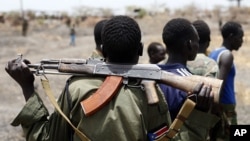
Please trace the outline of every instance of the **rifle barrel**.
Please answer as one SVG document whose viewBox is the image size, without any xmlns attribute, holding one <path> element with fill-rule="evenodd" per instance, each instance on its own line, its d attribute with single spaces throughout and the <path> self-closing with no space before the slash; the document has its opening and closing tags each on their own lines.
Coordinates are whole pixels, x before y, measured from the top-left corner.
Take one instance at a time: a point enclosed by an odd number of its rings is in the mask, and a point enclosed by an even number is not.
<svg viewBox="0 0 250 141">
<path fill-rule="evenodd" d="M 58 64 L 28 64 L 29 69 L 30 68 L 39 69 L 58 69 Z"/>
</svg>

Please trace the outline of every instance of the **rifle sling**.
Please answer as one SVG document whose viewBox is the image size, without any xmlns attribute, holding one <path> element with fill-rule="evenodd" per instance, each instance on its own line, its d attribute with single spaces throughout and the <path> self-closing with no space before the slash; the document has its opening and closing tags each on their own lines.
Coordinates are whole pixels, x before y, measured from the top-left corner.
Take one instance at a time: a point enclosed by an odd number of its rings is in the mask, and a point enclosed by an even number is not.
<svg viewBox="0 0 250 141">
<path fill-rule="evenodd" d="M 86 116 L 89 116 L 93 114 L 99 110 L 105 105 L 116 95 L 118 90 L 119 90 L 122 83 L 123 78 L 120 76 L 107 76 L 102 84 L 96 92 L 86 99 L 80 102 L 81 105 L 84 113 L 85 113 Z"/>
<path fill-rule="evenodd" d="M 187 98 L 181 108 L 177 116 L 173 122 L 170 126 L 165 136 L 164 136 L 158 140 L 156 141 L 167 141 L 173 138 L 179 131 L 181 127 L 190 114 L 194 108 L 196 103 L 191 100 Z"/>
<path fill-rule="evenodd" d="M 74 126 L 68 118 L 63 112 L 59 106 L 56 100 L 50 87 L 48 79 L 47 78 L 45 79 L 41 79 L 41 82 L 46 94 L 50 100 L 53 105 L 56 109 L 61 115 L 68 123 L 73 128 L 75 132 L 81 140 L 82 141 L 90 141 L 90 139 L 79 130 Z"/>
</svg>

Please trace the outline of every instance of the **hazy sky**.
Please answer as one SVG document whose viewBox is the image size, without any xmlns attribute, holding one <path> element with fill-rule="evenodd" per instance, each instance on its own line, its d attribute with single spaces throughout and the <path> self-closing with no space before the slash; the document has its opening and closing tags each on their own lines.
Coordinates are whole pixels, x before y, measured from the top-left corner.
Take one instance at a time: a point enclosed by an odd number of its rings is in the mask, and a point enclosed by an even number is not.
<svg viewBox="0 0 250 141">
<path fill-rule="evenodd" d="M 213 6 L 217 5 L 221 5 L 226 7 L 236 5 L 236 1 L 232 2 L 230 2 L 227 0 L 0 0 L 0 11 L 2 11 L 19 10 L 21 6 L 21 3 L 23 3 L 23 9 L 42 10 L 57 11 L 57 10 L 61 11 L 62 10 L 66 11 L 70 11 L 75 7 L 82 5 L 93 7 L 103 7 L 117 9 L 117 10 L 121 9 L 126 6 L 131 5 L 135 5 L 143 7 L 143 6 L 150 7 L 154 6 L 156 4 L 161 5 L 159 4 L 163 4 L 171 9 L 173 9 L 180 8 L 184 6 L 192 3 L 203 8 L 211 9 Z M 244 6 L 249 6 L 250 8 L 250 0 L 242 0 L 241 5 Z"/>
</svg>

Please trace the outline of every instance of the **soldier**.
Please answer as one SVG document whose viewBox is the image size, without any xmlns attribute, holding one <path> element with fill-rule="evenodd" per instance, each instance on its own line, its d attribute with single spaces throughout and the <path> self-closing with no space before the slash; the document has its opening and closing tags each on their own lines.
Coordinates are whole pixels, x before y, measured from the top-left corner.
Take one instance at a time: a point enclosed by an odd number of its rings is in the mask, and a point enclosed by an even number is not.
<svg viewBox="0 0 250 141">
<path fill-rule="evenodd" d="M 243 42 L 244 31 L 243 31 L 242 27 L 239 23 L 231 21 L 225 23 L 221 29 L 221 34 L 223 38 L 222 47 L 218 48 L 211 52 L 209 56 L 217 62 L 219 66 L 219 73 L 218 78 L 225 81 L 224 82 L 223 87 L 221 93 L 220 103 L 222 107 L 222 115 L 226 115 L 226 120 L 230 123 L 226 124 L 221 123 L 221 124 L 217 130 L 215 128 L 216 137 L 218 137 L 218 139 L 229 140 L 229 125 L 236 125 L 237 125 L 237 114 L 235 109 L 236 107 L 235 87 L 234 82 L 236 70 L 234 63 L 234 59 L 233 56 L 232 51 L 235 50 L 237 51 L 241 46 Z M 220 131 L 225 131 L 223 132 Z"/>
<path fill-rule="evenodd" d="M 163 41 L 168 49 L 168 58 L 166 64 L 162 65 L 159 65 L 162 69 L 182 76 L 188 76 L 192 74 L 186 66 L 187 61 L 194 60 L 199 46 L 199 38 L 196 30 L 193 26 L 191 22 L 186 19 L 182 18 L 177 18 L 169 21 L 165 26 L 163 30 L 162 37 Z M 217 121 L 219 120 L 216 116 L 209 113 L 213 101 L 206 99 L 208 100 L 198 102 L 195 108 L 189 117 L 193 117 L 187 120 L 182 127 L 178 136 L 187 140 L 192 141 L 205 141 L 208 135 L 210 128 L 214 126 Z M 187 97 L 187 93 L 183 91 L 164 84 L 159 84 L 162 90 L 169 107 L 171 118 L 173 120 L 175 119 L 184 101 Z M 211 88 L 210 86 L 206 86 L 207 90 Z M 208 98 L 212 95 L 207 95 Z"/>
<path fill-rule="evenodd" d="M 156 64 L 165 59 L 166 52 L 166 48 L 160 43 L 156 42 L 153 42 L 149 44 L 147 51 L 149 58 L 149 63 L 154 64 Z"/>
<path fill-rule="evenodd" d="M 210 58 L 206 55 L 207 49 L 209 47 L 210 39 L 210 29 L 208 25 L 202 20 L 196 20 L 198 21 L 194 21 L 193 24 L 197 31 L 199 36 L 199 47 L 198 52 L 196 56 L 195 60 L 187 62 L 187 66 L 192 73 L 196 75 L 199 75 L 209 77 L 216 77 L 218 72 L 218 65 L 214 60 Z"/>
<path fill-rule="evenodd" d="M 91 57 L 95 58 L 99 58 L 101 59 L 103 58 L 102 49 L 102 38 L 101 36 L 102 30 L 104 26 L 107 21 L 105 18 L 104 20 L 102 20 L 96 23 L 95 27 L 94 28 L 94 38 L 96 46 L 96 47 L 91 56 Z"/>
<path fill-rule="evenodd" d="M 197 31 L 199 36 L 199 47 L 197 55 L 194 61 L 188 61 L 187 64 L 188 69 L 192 72 L 192 74 L 209 77 L 217 78 L 217 77 L 219 70 L 217 62 L 210 58 L 206 55 L 207 51 L 208 46 L 209 48 L 210 40 L 210 29 L 206 22 L 202 20 L 197 20 L 192 23 Z M 221 115 L 220 105 L 218 103 L 214 103 L 212 109 L 212 113 L 216 115 L 221 119 L 210 131 L 210 136 L 208 137 L 210 140 L 214 137 L 212 129 L 216 127 L 221 121 L 223 119 L 224 119 Z"/>
<path fill-rule="evenodd" d="M 75 32 L 75 25 L 74 23 L 70 29 L 70 46 L 75 46 L 76 30 Z"/>
<path fill-rule="evenodd" d="M 22 34 L 23 36 L 27 36 L 28 26 L 29 28 L 29 22 L 27 17 L 24 17 L 22 23 Z"/>
</svg>

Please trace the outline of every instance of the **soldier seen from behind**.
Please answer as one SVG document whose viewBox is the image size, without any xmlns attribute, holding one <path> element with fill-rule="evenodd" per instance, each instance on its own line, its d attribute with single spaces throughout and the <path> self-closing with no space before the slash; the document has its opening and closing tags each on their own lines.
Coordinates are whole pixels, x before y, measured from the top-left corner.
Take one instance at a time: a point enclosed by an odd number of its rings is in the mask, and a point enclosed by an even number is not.
<svg viewBox="0 0 250 141">
<path fill-rule="evenodd" d="M 213 101 L 213 94 L 211 93 L 207 95 L 202 95 L 198 93 L 189 97 L 187 93 L 183 91 L 170 86 L 163 84 L 159 84 L 162 90 L 169 107 L 171 118 L 173 120 L 177 118 L 178 120 L 177 114 L 182 106 L 184 101 L 188 98 L 191 98 L 192 100 L 196 101 L 197 105 L 189 117 L 184 123 L 182 127 L 178 136 L 187 141 L 206 141 L 210 128 L 214 126 L 217 121 L 219 120 L 216 116 L 211 114 L 210 111 Z M 188 76 L 193 75 L 186 66 L 187 62 L 195 59 L 199 46 L 199 37 L 196 30 L 190 21 L 186 19 L 182 18 L 176 18 L 169 21 L 165 26 L 163 30 L 162 37 L 163 41 L 167 48 L 168 52 L 168 58 L 166 64 L 158 65 L 164 70 L 182 76 Z M 206 91 L 211 89 L 211 86 L 207 85 L 202 86 Z M 204 96 L 201 100 L 199 97 L 201 96 Z"/>
</svg>

